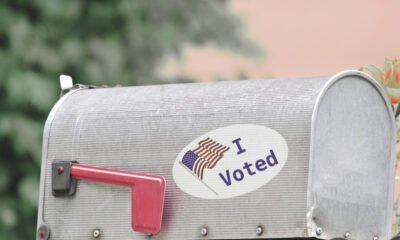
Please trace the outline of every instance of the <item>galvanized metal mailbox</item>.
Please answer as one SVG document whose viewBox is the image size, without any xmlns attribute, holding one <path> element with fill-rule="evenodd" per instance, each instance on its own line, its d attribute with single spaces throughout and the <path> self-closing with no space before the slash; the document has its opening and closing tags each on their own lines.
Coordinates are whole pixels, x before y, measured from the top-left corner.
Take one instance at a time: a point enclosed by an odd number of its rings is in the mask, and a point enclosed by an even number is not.
<svg viewBox="0 0 400 240">
<path fill-rule="evenodd" d="M 54 107 L 47 120 L 44 132 L 37 239 L 172 239 L 176 240 L 199 239 L 275 239 L 296 238 L 386 240 L 390 238 L 395 150 L 395 125 L 391 107 L 379 85 L 369 77 L 357 71 L 347 71 L 330 78 L 239 81 L 131 87 L 95 88 L 76 87 L 69 90 Z"/>
</svg>

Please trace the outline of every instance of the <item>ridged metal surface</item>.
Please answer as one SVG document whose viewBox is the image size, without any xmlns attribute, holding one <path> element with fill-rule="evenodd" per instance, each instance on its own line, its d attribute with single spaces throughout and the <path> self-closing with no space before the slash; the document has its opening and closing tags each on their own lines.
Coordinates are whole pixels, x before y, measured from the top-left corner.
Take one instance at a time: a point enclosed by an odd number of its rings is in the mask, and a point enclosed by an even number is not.
<svg viewBox="0 0 400 240">
<path fill-rule="evenodd" d="M 166 201 L 161 233 L 150 239 L 201 239 L 200 228 L 207 226 L 209 239 L 284 238 L 313 236 L 313 220 L 309 216 L 309 187 L 310 141 L 313 113 L 317 97 L 329 79 L 325 78 L 308 79 L 262 80 L 209 83 L 79 90 L 65 96 L 51 114 L 45 130 L 43 160 L 38 225 L 46 224 L 51 229 L 51 239 L 91 239 L 93 229 L 101 229 L 101 239 L 149 239 L 145 234 L 132 232 L 130 225 L 130 189 L 85 182 L 79 182 L 77 192 L 73 197 L 54 198 L 51 193 L 51 162 L 55 160 L 75 160 L 85 164 L 164 176 L 167 182 Z M 182 192 L 173 180 L 172 167 L 179 152 L 191 141 L 206 132 L 232 124 L 256 124 L 266 126 L 279 132 L 287 141 L 289 152 L 288 159 L 283 169 L 271 182 L 250 193 L 229 199 L 211 200 L 197 198 Z M 256 236 L 256 229 L 260 224 L 265 229 L 261 236 Z"/>
<path fill-rule="evenodd" d="M 335 236 L 343 236 L 347 233 L 351 234 L 351 239 L 390 239 L 391 216 L 393 207 L 393 189 L 395 149 L 395 130 L 392 111 L 374 83 L 366 80 L 363 76 L 348 76 L 333 83 L 323 95 L 319 101 L 314 116 L 311 150 L 311 156 L 309 209 L 313 217 L 312 221 L 313 229 L 320 227 L 324 230 L 320 237 L 329 239 Z"/>
</svg>

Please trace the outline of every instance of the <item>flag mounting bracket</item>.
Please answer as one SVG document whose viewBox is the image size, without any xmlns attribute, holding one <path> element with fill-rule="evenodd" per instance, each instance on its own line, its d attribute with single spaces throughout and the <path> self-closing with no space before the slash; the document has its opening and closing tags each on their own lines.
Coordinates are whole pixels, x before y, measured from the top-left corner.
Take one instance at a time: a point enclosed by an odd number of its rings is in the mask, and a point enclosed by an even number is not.
<svg viewBox="0 0 400 240">
<path fill-rule="evenodd" d="M 72 165 L 78 162 L 74 161 L 56 161 L 52 163 L 52 192 L 54 196 L 70 196 L 75 194 L 77 185 L 77 180 L 72 178 L 71 173 Z"/>
</svg>

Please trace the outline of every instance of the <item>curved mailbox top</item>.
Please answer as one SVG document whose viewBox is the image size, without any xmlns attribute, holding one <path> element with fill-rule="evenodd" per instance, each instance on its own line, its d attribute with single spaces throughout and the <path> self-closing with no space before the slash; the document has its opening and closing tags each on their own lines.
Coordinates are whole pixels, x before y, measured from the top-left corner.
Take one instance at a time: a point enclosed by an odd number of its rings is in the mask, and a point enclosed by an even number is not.
<svg viewBox="0 0 400 240">
<path fill-rule="evenodd" d="M 131 192 L 123 188 L 83 181 L 78 182 L 75 194 L 69 197 L 53 197 L 52 192 L 52 163 L 57 160 L 77 161 L 81 164 L 164 177 L 167 182 L 161 230 L 155 239 L 237 239 L 315 237 L 323 239 L 337 238 L 349 233 L 353 239 L 388 239 L 390 235 L 394 168 L 395 128 L 393 114 L 382 89 L 369 77 L 357 71 L 347 71 L 330 78 L 233 81 L 210 83 L 178 84 L 153 86 L 83 89 L 72 91 L 61 98 L 49 115 L 44 134 L 38 228 L 46 227 L 50 232 L 50 239 L 86 239 L 94 229 L 99 229 L 103 239 L 148 239 L 147 234 L 131 231 Z"/>
</svg>

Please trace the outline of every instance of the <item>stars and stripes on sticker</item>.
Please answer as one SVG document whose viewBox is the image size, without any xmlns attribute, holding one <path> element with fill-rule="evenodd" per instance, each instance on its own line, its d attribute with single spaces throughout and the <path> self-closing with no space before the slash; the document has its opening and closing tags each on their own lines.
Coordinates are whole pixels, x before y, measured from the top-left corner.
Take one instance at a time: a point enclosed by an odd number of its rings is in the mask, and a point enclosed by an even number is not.
<svg viewBox="0 0 400 240">
<path fill-rule="evenodd" d="M 196 149 L 187 151 L 184 155 L 182 159 L 181 163 L 201 179 L 203 179 L 204 172 L 205 168 L 210 169 L 214 168 L 218 161 L 222 159 L 225 152 L 229 150 L 229 147 L 223 145 L 217 142 L 210 138 L 206 138 L 198 143 L 198 147 Z"/>
</svg>

